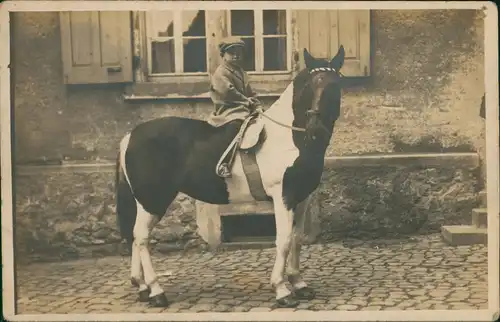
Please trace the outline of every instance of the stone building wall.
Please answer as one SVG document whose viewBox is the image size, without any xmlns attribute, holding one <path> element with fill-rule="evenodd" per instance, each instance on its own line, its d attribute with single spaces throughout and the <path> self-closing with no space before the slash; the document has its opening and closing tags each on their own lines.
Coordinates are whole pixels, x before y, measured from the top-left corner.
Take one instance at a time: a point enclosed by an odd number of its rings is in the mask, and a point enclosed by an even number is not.
<svg viewBox="0 0 500 322">
<path fill-rule="evenodd" d="M 341 155 L 389 152 L 437 151 L 448 148 L 484 152 L 484 122 L 479 116 L 479 108 L 484 89 L 484 47 L 483 40 L 484 30 L 481 12 L 470 10 L 373 10 L 372 15 L 372 76 L 369 82 L 353 88 L 345 88 L 342 111 L 329 154 Z M 26 163 L 47 160 L 77 160 L 114 159 L 120 137 L 142 121 L 162 115 L 179 115 L 203 119 L 212 109 L 208 100 L 165 101 L 155 102 L 127 102 L 122 99 L 123 85 L 67 86 L 63 85 L 58 13 L 13 13 L 12 43 L 14 48 L 13 59 L 14 106 L 16 143 L 15 148 L 17 163 Z M 265 102 L 271 105 L 272 99 Z"/>
</svg>

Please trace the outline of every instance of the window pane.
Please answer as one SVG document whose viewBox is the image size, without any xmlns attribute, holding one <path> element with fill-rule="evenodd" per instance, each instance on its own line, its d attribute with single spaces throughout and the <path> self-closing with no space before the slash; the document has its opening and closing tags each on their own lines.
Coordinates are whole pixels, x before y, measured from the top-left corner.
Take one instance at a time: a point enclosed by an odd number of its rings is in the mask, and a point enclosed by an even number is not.
<svg viewBox="0 0 500 322">
<path fill-rule="evenodd" d="M 184 62 L 183 60 L 184 68 L 184 72 L 207 72 L 207 63 L 206 65 L 207 58 L 206 39 L 204 38 L 202 39 L 184 39 Z"/>
<path fill-rule="evenodd" d="M 285 36 L 280 38 L 264 38 L 264 71 L 283 71 L 287 70 L 287 55 L 286 40 Z"/>
<path fill-rule="evenodd" d="M 263 13 L 264 35 L 286 35 L 286 10 L 264 10 Z"/>
<path fill-rule="evenodd" d="M 242 39 L 245 43 L 245 53 L 243 59 L 243 65 L 242 67 L 247 71 L 255 71 L 255 39 L 253 38 L 242 38 Z"/>
<path fill-rule="evenodd" d="M 175 72 L 175 60 L 174 41 L 175 40 L 171 39 L 166 41 L 154 41 L 151 46 L 152 50 L 152 73 L 171 73 Z"/>
<path fill-rule="evenodd" d="M 174 32 L 173 27 L 174 29 L 173 22 L 174 19 L 172 11 L 156 11 L 154 12 L 148 12 L 147 14 L 150 21 L 149 28 L 151 29 L 149 33 L 152 37 L 172 37 Z"/>
<path fill-rule="evenodd" d="M 205 10 L 194 11 L 190 10 L 188 11 L 183 11 L 182 16 L 182 24 L 183 36 L 205 36 Z"/>
<path fill-rule="evenodd" d="M 250 36 L 254 35 L 254 14 L 253 10 L 231 10 L 231 34 L 235 36 Z"/>
</svg>

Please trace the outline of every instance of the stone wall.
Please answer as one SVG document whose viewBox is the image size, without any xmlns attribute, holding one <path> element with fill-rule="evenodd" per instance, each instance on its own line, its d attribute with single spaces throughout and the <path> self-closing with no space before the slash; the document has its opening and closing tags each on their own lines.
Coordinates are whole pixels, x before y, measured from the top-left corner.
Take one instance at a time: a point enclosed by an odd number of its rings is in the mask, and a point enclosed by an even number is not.
<svg viewBox="0 0 500 322">
<path fill-rule="evenodd" d="M 425 167 L 411 165 L 407 166 L 378 166 L 329 170 L 325 171 L 322 184 L 319 190 L 321 231 L 320 240 L 337 240 L 345 237 L 366 238 L 375 238 L 383 236 L 398 237 L 419 234 L 440 232 L 441 225 L 470 224 L 472 209 L 477 207 L 478 177 L 477 169 L 473 170 L 459 167 Z"/>
<path fill-rule="evenodd" d="M 103 171 L 89 172 L 67 171 L 63 173 L 51 172 L 22 175 L 16 176 L 16 214 L 15 218 L 16 236 L 16 252 L 20 259 L 26 255 L 31 260 L 52 260 L 56 258 L 70 258 L 90 256 L 102 254 L 115 254 L 121 250 L 116 248 L 116 244 L 120 244 L 121 239 L 116 220 L 114 174 L 111 168 Z M 180 249 L 197 245 L 197 241 L 194 201 L 181 194 L 171 206 L 168 214 L 156 227 L 152 237 L 153 243 L 160 242 L 165 249 Z"/>
<path fill-rule="evenodd" d="M 320 205 L 321 232 L 318 242 L 325 242 L 347 237 L 370 238 L 438 232 L 442 224 L 465 224 L 470 222 L 472 209 L 477 206 L 478 178 L 477 167 L 472 167 L 459 160 L 445 166 L 389 165 L 327 168 L 317 195 Z M 38 172 L 21 174 L 16 177 L 16 203 L 15 230 L 16 257 L 19 262 L 74 258 L 110 254 L 115 255 L 124 250 L 119 247 L 121 239 L 117 230 L 114 195 L 114 173 L 111 167 L 104 170 L 86 173 L 69 171 L 59 172 Z M 171 206 L 167 214 L 154 230 L 153 237 L 157 251 L 170 251 L 205 246 L 197 232 L 194 200 L 181 194 Z"/>
</svg>

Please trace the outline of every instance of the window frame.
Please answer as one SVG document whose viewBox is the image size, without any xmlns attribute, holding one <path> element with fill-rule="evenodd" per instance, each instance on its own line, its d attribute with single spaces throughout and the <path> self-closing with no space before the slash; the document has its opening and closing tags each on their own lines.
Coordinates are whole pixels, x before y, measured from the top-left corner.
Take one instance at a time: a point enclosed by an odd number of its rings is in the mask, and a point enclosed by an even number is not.
<svg viewBox="0 0 500 322">
<path fill-rule="evenodd" d="M 229 35 L 230 15 L 230 9 L 222 10 L 205 10 L 205 34 L 207 53 L 207 72 L 189 73 L 181 73 L 177 72 L 173 73 L 151 74 L 152 62 L 151 46 L 150 35 L 147 28 L 150 23 L 148 20 L 146 11 L 133 11 L 133 18 L 134 67 L 135 83 L 169 83 L 171 84 L 207 82 L 215 66 L 220 65 L 220 55 L 218 55 L 217 44 L 224 37 Z M 287 71 L 248 71 L 250 82 L 288 81 L 292 79 L 294 71 L 294 63 L 292 59 L 296 34 L 292 21 L 293 9 L 285 9 L 286 15 L 286 29 Z M 255 58 L 256 68 L 258 63 L 263 65 L 264 56 L 263 39 L 263 9 L 254 9 L 255 34 L 256 52 Z M 180 23 L 181 19 L 175 14 L 183 10 L 173 10 L 175 16 L 174 23 L 175 54 L 176 52 L 175 64 L 176 68 L 182 62 L 182 58 L 178 60 L 177 55 L 182 54 L 181 50 L 177 49 L 177 43 L 182 43 L 182 38 L 176 39 L 176 34 L 182 36 L 182 32 L 180 28 L 175 28 L 176 23 Z M 209 14 L 217 12 L 220 14 L 220 22 L 209 21 L 214 18 Z M 176 33 L 176 29 L 180 31 Z M 260 31 L 260 35 L 256 33 Z"/>
<path fill-rule="evenodd" d="M 254 33 L 253 35 L 255 47 L 255 71 L 246 71 L 251 80 L 256 75 L 265 78 L 266 75 L 290 75 L 292 71 L 292 47 L 293 42 L 292 21 L 292 9 L 284 9 L 286 16 L 286 35 L 285 33 L 286 41 L 286 70 L 278 71 L 280 70 L 268 71 L 264 71 L 264 38 L 283 38 L 283 35 L 264 35 L 264 30 L 263 14 L 264 10 L 277 10 L 275 9 L 253 9 L 254 15 Z M 227 28 L 227 34 L 231 36 L 231 9 L 224 10 L 224 17 Z"/>
<path fill-rule="evenodd" d="M 148 73 L 148 78 L 156 78 L 182 76 L 201 76 L 205 77 L 209 75 L 209 56 L 208 58 L 211 38 L 207 36 L 210 34 L 209 23 L 207 17 L 207 10 L 203 10 L 205 15 L 205 36 L 182 36 L 183 29 L 176 26 L 182 26 L 183 11 L 195 11 L 191 10 L 171 9 L 173 20 L 173 36 L 164 37 L 151 35 L 152 19 L 148 19 L 148 12 L 145 13 L 146 30 L 144 31 L 146 35 L 146 47 L 148 71 L 152 71 L 153 58 L 152 55 L 152 42 L 155 40 L 161 40 L 174 39 L 174 64 L 175 72 L 171 73 Z M 206 39 L 206 49 L 207 53 L 206 60 L 207 72 L 184 72 L 184 51 L 183 40 L 185 39 Z"/>
</svg>

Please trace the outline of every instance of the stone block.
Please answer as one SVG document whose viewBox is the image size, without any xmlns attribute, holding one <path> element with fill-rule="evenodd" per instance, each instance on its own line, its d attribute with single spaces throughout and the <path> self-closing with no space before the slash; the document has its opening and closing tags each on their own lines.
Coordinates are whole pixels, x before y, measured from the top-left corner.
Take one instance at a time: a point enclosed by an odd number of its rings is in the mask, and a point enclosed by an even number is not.
<svg viewBox="0 0 500 322">
<path fill-rule="evenodd" d="M 455 246 L 464 245 L 483 244 L 487 244 L 487 228 L 478 228 L 473 226 L 463 225 L 457 225 L 455 226 L 443 226 L 441 230 L 443 239 L 449 244 Z"/>
<path fill-rule="evenodd" d="M 211 249 L 216 249 L 222 244 L 222 225 L 221 216 L 227 216 L 251 214 L 268 215 L 274 215 L 274 208 L 272 202 L 264 201 L 258 201 L 225 205 L 217 205 L 196 201 L 196 221 L 198 228 L 198 233 Z M 297 207 L 296 216 L 296 224 L 302 234 L 304 244 L 313 243 L 316 239 L 320 232 L 320 225 L 319 216 L 320 208 L 319 201 L 316 191 Z"/>
<path fill-rule="evenodd" d="M 205 242 L 213 249 L 218 246 L 221 242 L 221 220 L 219 210 L 220 206 L 207 203 L 196 200 L 195 202 L 196 212 L 196 221 L 198 228 L 198 233 Z"/>
<path fill-rule="evenodd" d="M 472 222 L 473 226 L 480 228 L 487 228 L 487 224 L 488 218 L 487 208 L 476 208 L 472 210 Z"/>
</svg>

